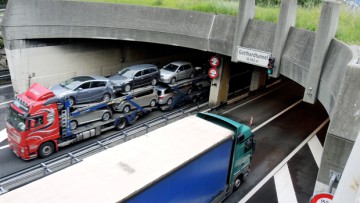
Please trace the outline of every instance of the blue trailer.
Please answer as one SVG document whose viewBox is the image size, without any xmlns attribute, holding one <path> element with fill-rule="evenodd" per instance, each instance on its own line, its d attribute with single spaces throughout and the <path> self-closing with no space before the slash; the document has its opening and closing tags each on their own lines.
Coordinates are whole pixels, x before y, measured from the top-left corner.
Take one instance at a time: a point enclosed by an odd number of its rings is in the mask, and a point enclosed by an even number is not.
<svg viewBox="0 0 360 203">
<path fill-rule="evenodd" d="M 0 201 L 7 202 L 107 202 L 220 202 L 238 188 L 249 171 L 252 155 L 255 149 L 255 143 L 250 128 L 227 118 L 213 114 L 200 113 L 195 116 L 190 116 L 153 131 L 145 135 L 124 143 L 92 156 L 75 165 L 15 190 L 0 196 Z M 31 194 L 32 198 L 28 198 L 27 194 Z"/>
</svg>

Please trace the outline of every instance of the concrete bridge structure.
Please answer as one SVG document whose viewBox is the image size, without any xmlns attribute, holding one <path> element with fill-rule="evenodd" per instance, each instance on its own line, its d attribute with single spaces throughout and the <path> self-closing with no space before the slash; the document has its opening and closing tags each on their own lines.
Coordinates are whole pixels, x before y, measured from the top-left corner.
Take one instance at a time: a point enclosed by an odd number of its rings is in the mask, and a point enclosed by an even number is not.
<svg viewBox="0 0 360 203">
<path fill-rule="evenodd" d="M 297 4 L 297 0 L 282 0 L 278 23 L 274 23 L 254 20 L 255 8 L 255 0 L 239 0 L 239 11 L 237 16 L 231 16 L 198 12 L 150 7 L 100 3 L 93 3 L 69 1 L 33 0 L 13 0 L 8 3 L 2 23 L 2 33 L 14 88 L 17 93 L 25 91 L 31 83 L 36 82 L 49 86 L 75 75 L 87 74 L 110 75 L 135 60 L 146 62 L 147 58 L 136 58 L 134 52 L 148 54 L 153 58 L 159 57 L 159 61 L 163 60 L 160 55 L 165 54 L 160 50 L 153 51 L 151 47 L 143 51 L 141 45 L 134 50 L 127 49 L 123 42 L 133 41 L 175 46 L 214 53 L 222 58 L 220 77 L 212 81 L 218 85 L 211 87 L 210 102 L 215 105 L 227 100 L 229 73 L 229 64 L 237 62 L 237 46 L 270 52 L 276 60 L 273 76 L 277 78 L 280 74 L 293 80 L 305 88 L 304 101 L 312 103 L 317 99 L 321 102 L 329 114 L 330 122 L 316 185 L 314 193 L 328 190 L 330 171 L 342 173 L 360 129 L 360 67 L 356 52 L 344 43 L 334 38 L 337 28 L 340 4 L 330 1 L 324 1 L 317 31 L 315 32 L 295 28 Z M 78 44 L 76 39 L 106 39 L 111 42 L 106 48 L 101 45 L 86 45 Z M 250 90 L 258 89 L 262 84 L 262 72 L 254 70 Z M 53 39 L 49 45 L 49 39 Z"/>
</svg>

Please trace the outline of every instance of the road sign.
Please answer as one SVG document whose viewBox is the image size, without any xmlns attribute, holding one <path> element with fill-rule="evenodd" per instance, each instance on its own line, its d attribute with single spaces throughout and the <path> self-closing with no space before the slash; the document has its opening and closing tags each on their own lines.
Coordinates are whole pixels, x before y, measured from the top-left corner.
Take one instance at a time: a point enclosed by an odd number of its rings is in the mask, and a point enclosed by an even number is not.
<svg viewBox="0 0 360 203">
<path fill-rule="evenodd" d="M 253 49 L 242 47 L 238 46 L 237 53 L 237 61 L 239 61 L 251 64 L 262 67 L 267 67 L 269 60 L 270 56 L 271 58 L 271 53 Z"/>
<path fill-rule="evenodd" d="M 333 198 L 333 195 L 328 193 L 320 193 L 315 195 L 311 198 L 310 203 L 331 203 Z"/>
<path fill-rule="evenodd" d="M 211 57 L 209 62 L 210 62 L 211 67 L 215 67 L 215 68 L 219 66 L 220 62 L 220 60 L 217 56 L 213 56 Z"/>
<path fill-rule="evenodd" d="M 213 68 L 210 68 L 208 72 L 208 76 L 212 79 L 214 79 L 218 77 L 218 71 L 215 67 L 211 67 Z"/>
</svg>

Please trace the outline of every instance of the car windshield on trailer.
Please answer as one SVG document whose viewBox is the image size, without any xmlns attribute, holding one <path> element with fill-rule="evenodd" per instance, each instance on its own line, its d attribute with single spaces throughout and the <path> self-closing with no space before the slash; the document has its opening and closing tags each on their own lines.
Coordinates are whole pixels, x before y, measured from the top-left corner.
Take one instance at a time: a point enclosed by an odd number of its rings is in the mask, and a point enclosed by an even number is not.
<svg viewBox="0 0 360 203">
<path fill-rule="evenodd" d="M 177 70 L 178 66 L 173 64 L 168 64 L 168 65 L 164 67 L 164 71 L 165 70 L 169 71 L 174 72 Z"/>
<path fill-rule="evenodd" d="M 136 71 L 129 69 L 126 68 L 124 69 L 120 71 L 119 70 L 119 75 L 129 78 L 133 78 L 133 77 L 136 72 Z"/>
<path fill-rule="evenodd" d="M 81 77 L 77 77 L 71 78 L 69 79 L 64 82 L 60 83 L 61 86 L 72 90 L 78 87 L 82 82 L 86 81 L 93 80 L 93 78 L 88 76 L 79 76 Z"/>
</svg>

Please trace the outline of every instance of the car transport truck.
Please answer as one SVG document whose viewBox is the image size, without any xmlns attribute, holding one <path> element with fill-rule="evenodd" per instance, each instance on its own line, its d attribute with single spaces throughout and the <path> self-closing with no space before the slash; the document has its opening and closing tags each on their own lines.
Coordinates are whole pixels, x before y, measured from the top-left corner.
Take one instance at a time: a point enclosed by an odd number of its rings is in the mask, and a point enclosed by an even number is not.
<svg viewBox="0 0 360 203">
<path fill-rule="evenodd" d="M 141 136 L 86 158 L 81 162 L 0 196 L 0 201 L 9 203 L 14 202 L 25 202 L 29 203 L 36 202 L 221 202 L 240 186 L 245 176 L 249 173 L 252 157 L 255 150 L 255 143 L 252 132 L 249 127 L 222 116 L 208 113 L 199 113 L 174 122 Z M 30 192 L 33 198 L 27 198 Z"/>
<path fill-rule="evenodd" d="M 85 139 L 98 135 L 105 131 L 112 129 L 122 130 L 126 125 L 134 123 L 138 117 L 145 113 L 150 112 L 154 107 L 141 107 L 131 100 L 133 96 L 154 87 L 146 87 L 133 90 L 131 94 L 115 98 L 102 102 L 70 106 L 69 102 L 61 103 L 52 91 L 36 83 L 34 83 L 27 91 L 16 96 L 13 102 L 11 103 L 6 126 L 8 137 L 8 142 L 11 150 L 18 156 L 26 160 L 35 158 L 39 156 L 43 158 L 48 156 L 57 151 L 59 147 L 63 147 L 79 141 Z M 137 107 L 135 110 L 127 113 L 119 113 L 114 107 L 125 100 Z M 86 123 L 86 125 L 78 126 L 82 123 Z M 100 117 L 94 119 L 94 115 Z M 95 114 L 98 112 L 102 114 Z"/>
</svg>

